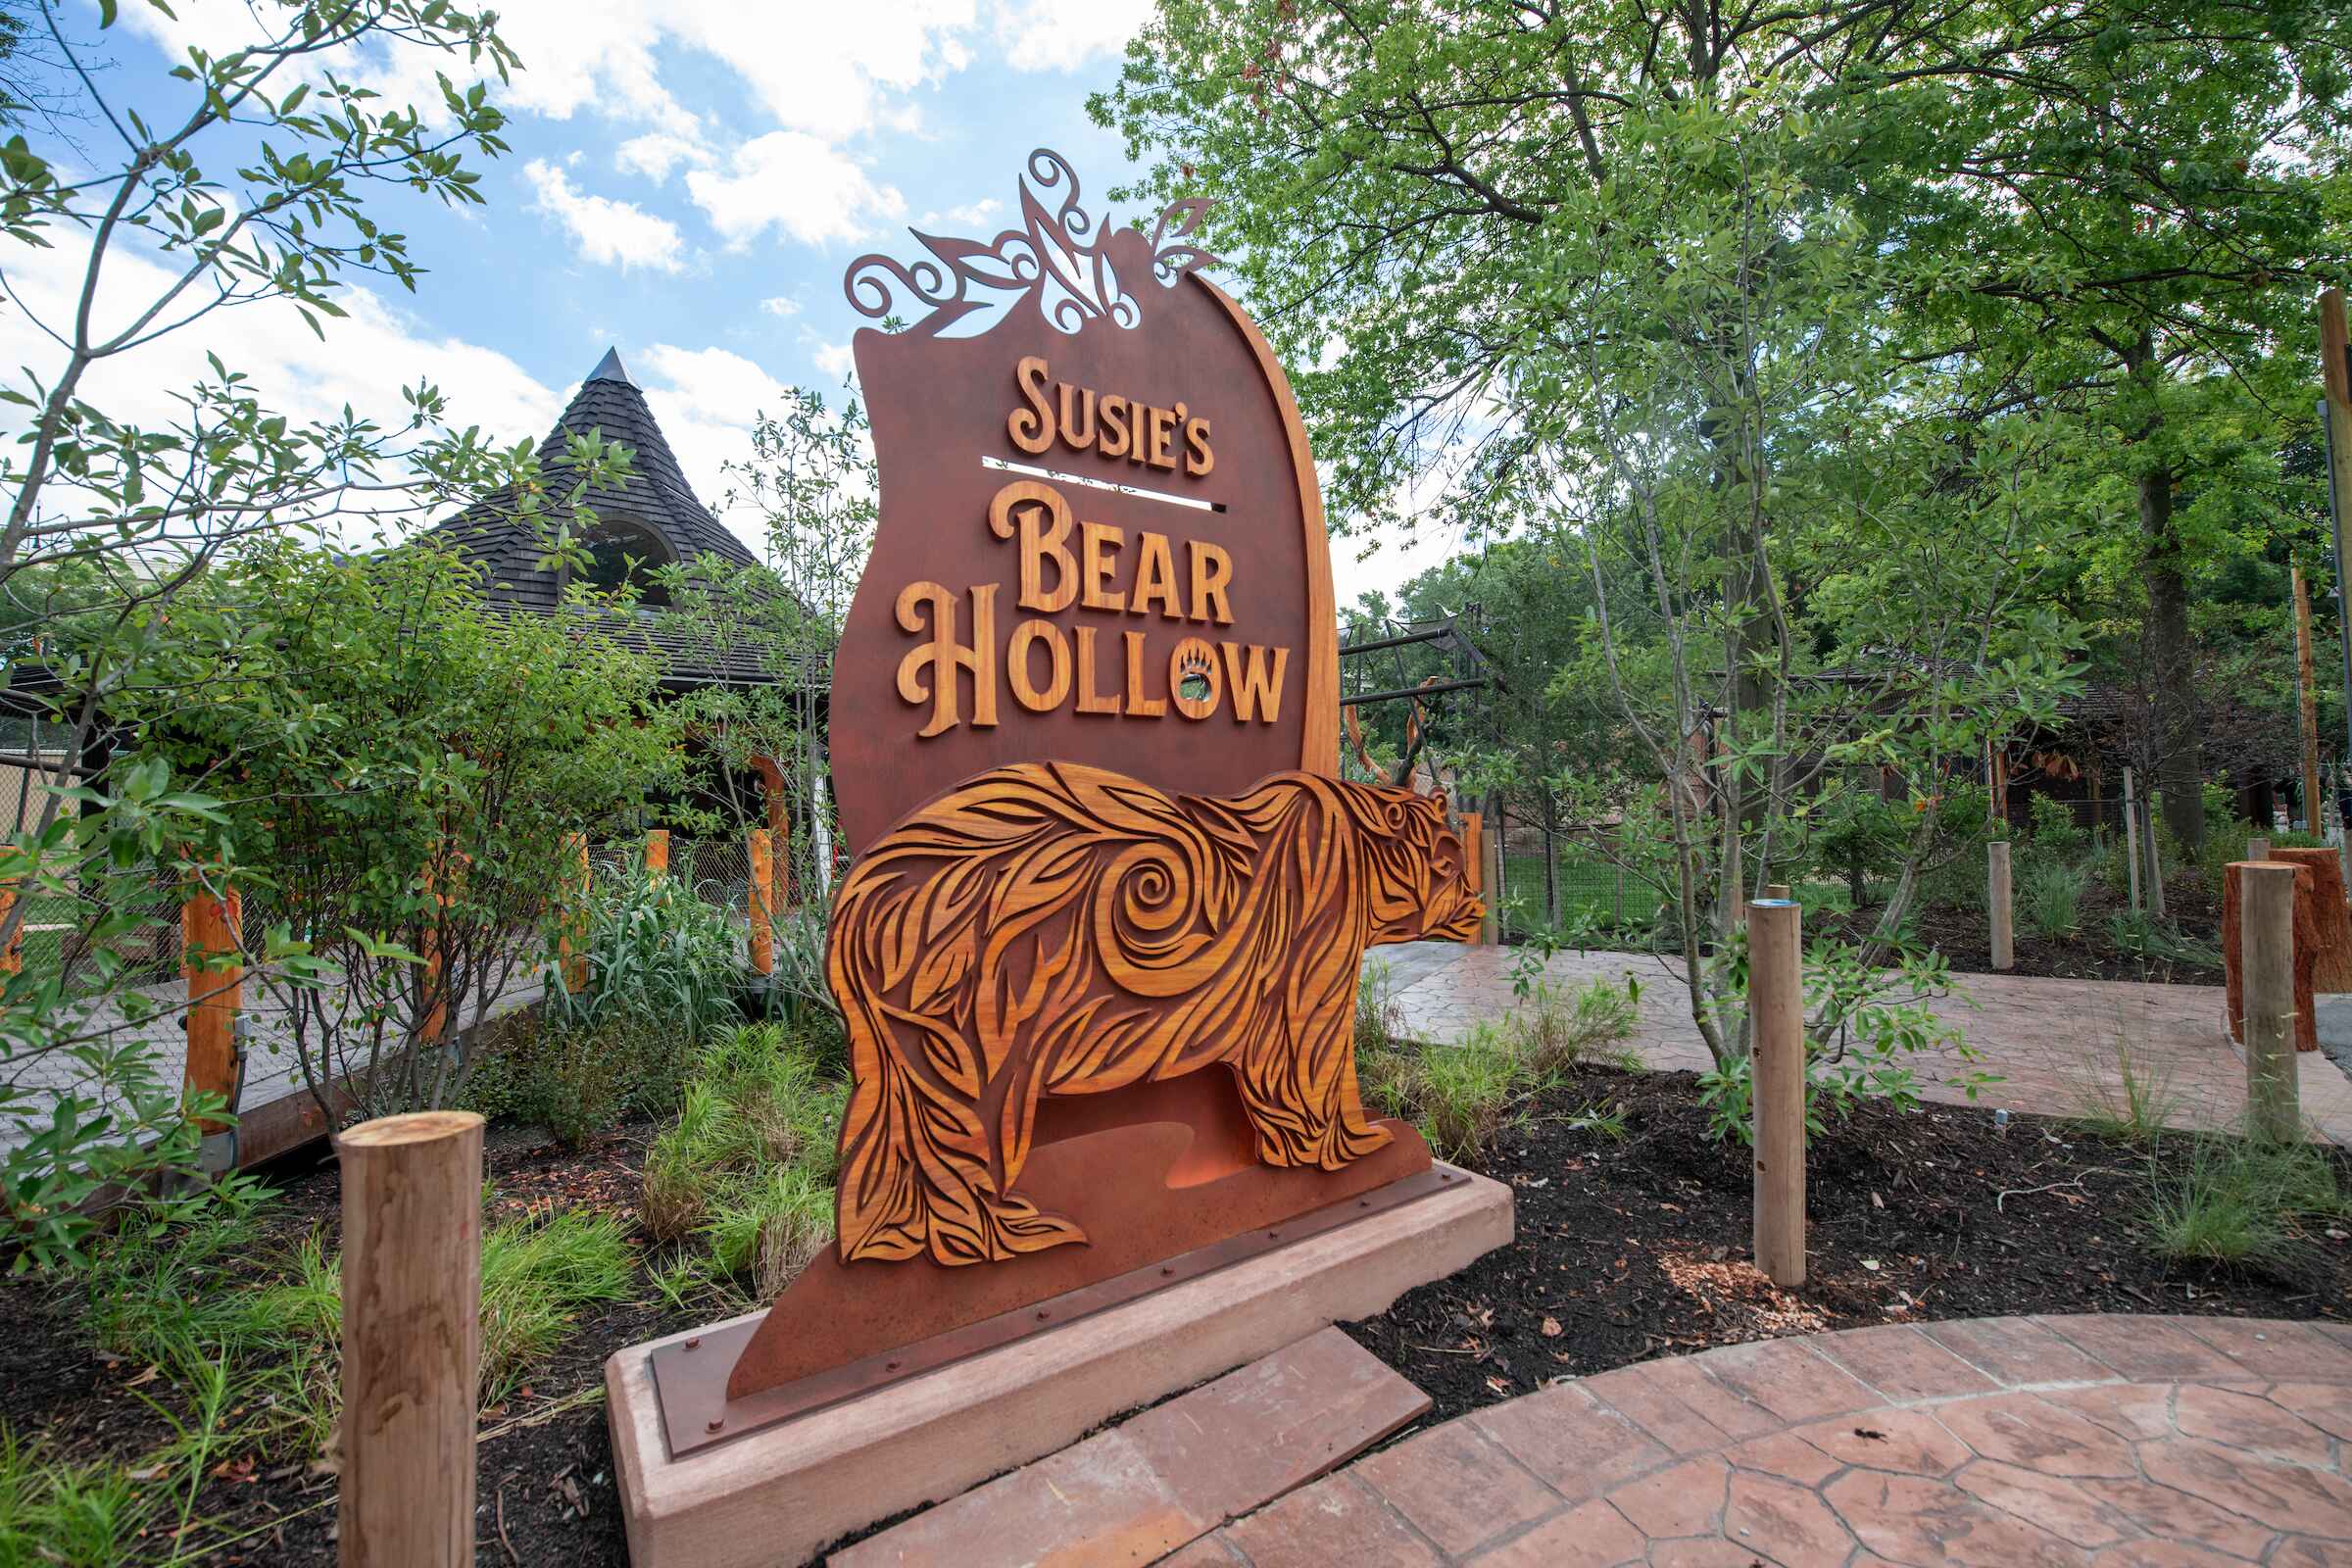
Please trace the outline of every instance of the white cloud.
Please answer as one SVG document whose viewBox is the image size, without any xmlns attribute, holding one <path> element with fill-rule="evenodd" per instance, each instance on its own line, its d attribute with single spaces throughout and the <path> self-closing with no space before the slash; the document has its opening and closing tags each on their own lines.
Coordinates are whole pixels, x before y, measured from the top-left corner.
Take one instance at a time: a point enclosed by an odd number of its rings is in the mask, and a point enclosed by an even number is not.
<svg viewBox="0 0 2352 1568">
<path fill-rule="evenodd" d="M 993 10 L 994 35 L 1014 69 L 1028 71 L 1073 71 L 1102 56 L 1117 56 L 1152 12 L 1153 0 L 1000 0 Z"/>
<path fill-rule="evenodd" d="M 248 375 L 253 394 L 267 407 L 297 421 L 339 418 L 345 406 L 396 432 L 407 420 L 400 390 L 421 379 L 435 384 L 449 401 L 448 417 L 458 428 L 476 423 L 501 441 L 540 438 L 561 415 L 562 400 L 501 352 L 430 331 L 403 310 L 365 288 L 350 288 L 335 294 L 348 317 L 322 319 L 323 341 L 283 302 L 255 303 L 211 318 L 90 369 L 79 390 L 83 399 L 119 419 L 157 427 L 176 421 L 185 413 L 174 395 L 210 375 L 204 350 L 215 349 L 231 370 Z M 6 262 L 7 282 L 24 308 L 0 310 L 0 365 L 24 368 L 49 382 L 59 373 L 60 351 L 33 323 L 69 321 L 81 284 L 87 249 L 62 245 L 55 249 L 11 247 Z M 118 329 L 177 276 L 147 256 L 118 247 L 110 252 L 94 318 L 101 334 Z"/>
<path fill-rule="evenodd" d="M 764 313 L 780 318 L 789 318 L 800 313 L 802 307 L 798 301 L 788 296 L 776 296 L 763 299 L 760 303 L 760 308 Z"/>
<path fill-rule="evenodd" d="M 782 415 L 789 389 L 749 359 L 720 347 L 693 349 L 657 343 L 642 352 L 626 356 L 651 408 L 698 497 L 733 525 L 724 503 L 729 482 L 725 465 L 751 457 L 750 429 L 759 414 Z"/>
<path fill-rule="evenodd" d="M 674 274 L 682 269 L 683 238 L 674 224 L 632 204 L 574 190 L 564 170 L 543 160 L 531 160 L 523 172 L 535 188 L 534 209 L 556 218 L 572 236 L 582 257 L 590 261 L 626 270 L 644 267 Z"/>
<path fill-rule="evenodd" d="M 771 226 L 808 244 L 856 239 L 872 230 L 871 219 L 896 219 L 905 215 L 905 200 L 893 186 L 875 184 L 858 164 L 835 147 L 801 131 L 774 131 L 735 148 L 727 174 L 699 169 L 686 174 L 687 190 L 720 234 L 739 249 Z"/>
<path fill-rule="evenodd" d="M 855 368 L 854 350 L 847 344 L 825 344 L 817 347 L 812 354 L 813 361 L 819 369 L 836 382 L 849 375 Z"/>
<path fill-rule="evenodd" d="M 966 237 L 978 237 L 995 214 L 1003 210 L 1004 204 L 995 198 L 984 198 L 977 201 L 943 211 L 927 212 L 914 222 L 916 227 L 933 232 L 952 227 Z"/>
<path fill-rule="evenodd" d="M 665 181 L 673 169 L 684 163 L 707 168 L 713 160 L 713 154 L 698 141 L 665 132 L 651 132 L 625 140 L 615 151 L 614 166 L 623 172 L 643 174 L 659 184 Z"/>
</svg>

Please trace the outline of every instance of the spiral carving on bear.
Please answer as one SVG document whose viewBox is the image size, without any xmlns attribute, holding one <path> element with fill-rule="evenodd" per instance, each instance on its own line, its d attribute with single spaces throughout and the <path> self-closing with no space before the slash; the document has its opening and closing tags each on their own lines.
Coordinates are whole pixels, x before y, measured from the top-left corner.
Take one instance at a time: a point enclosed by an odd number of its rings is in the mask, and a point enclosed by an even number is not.
<svg viewBox="0 0 2352 1568">
<path fill-rule="evenodd" d="M 1338 1169 L 1389 1142 L 1361 1105 L 1352 1054 L 1353 1005 L 1362 952 L 1375 943 L 1473 935 L 1482 912 L 1441 800 L 1301 772 L 1274 774 L 1236 798 L 1171 796 L 1128 776 L 1071 763 L 1021 763 L 984 772 L 914 811 L 862 856 L 843 886 L 830 922 L 826 977 L 848 1026 L 854 1084 L 842 1130 L 837 1244 L 844 1261 L 930 1256 L 943 1264 L 986 1263 L 1087 1239 L 1074 1219 L 1039 1209 L 1018 1191 L 1041 1099 L 1102 1093 L 1221 1065 L 1234 1074 L 1262 1163 Z"/>
</svg>

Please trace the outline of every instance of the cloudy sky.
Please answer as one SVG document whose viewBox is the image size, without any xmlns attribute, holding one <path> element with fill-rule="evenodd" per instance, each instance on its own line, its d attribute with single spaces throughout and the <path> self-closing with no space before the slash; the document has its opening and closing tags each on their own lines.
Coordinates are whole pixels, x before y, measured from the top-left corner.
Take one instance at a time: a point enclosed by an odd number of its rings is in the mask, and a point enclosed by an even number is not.
<svg viewBox="0 0 2352 1568">
<path fill-rule="evenodd" d="M 426 377 L 453 398 L 457 418 L 508 437 L 541 435 L 607 346 L 617 346 L 707 503 L 721 504 L 721 462 L 745 454 L 748 423 L 792 384 L 839 391 L 858 318 L 840 290 L 846 263 L 870 249 L 914 256 L 908 226 L 986 239 L 1006 223 L 1022 160 L 1033 146 L 1054 146 L 1075 164 L 1093 212 L 1131 173 L 1118 139 L 1087 122 L 1085 96 L 1115 81 L 1124 43 L 1150 6 L 1137 0 L 507 0 L 500 28 L 526 65 L 500 96 L 514 117 L 510 155 L 482 167 L 486 207 L 460 211 L 393 192 L 370 210 L 429 270 L 413 296 L 390 283 L 362 292 L 322 344 L 288 312 L 213 318 L 97 389 L 133 408 L 196 373 L 207 346 L 249 373 L 275 406 L 299 415 L 400 409 L 398 388 Z M 256 36 L 244 0 L 174 0 L 175 17 L 124 0 L 118 24 L 101 33 L 93 4 L 80 31 L 106 92 L 163 121 L 180 88 L 164 74 L 190 45 L 220 51 Z M 66 308 L 78 281 L 78 257 L 12 248 L 0 261 L 20 304 L 37 316 Z M 450 63 L 422 56 L 348 64 L 398 100 L 437 102 L 431 72 Z M 0 364 L 41 370 L 56 355 L 20 308 L 0 305 Z M 1428 557 L 1427 549 L 1359 565 L 1346 544 L 1336 553 L 1343 602 Z M 159 274 L 132 256 L 107 281 L 125 298 Z M 91 159 L 107 154 L 102 128 L 77 133 Z"/>
</svg>

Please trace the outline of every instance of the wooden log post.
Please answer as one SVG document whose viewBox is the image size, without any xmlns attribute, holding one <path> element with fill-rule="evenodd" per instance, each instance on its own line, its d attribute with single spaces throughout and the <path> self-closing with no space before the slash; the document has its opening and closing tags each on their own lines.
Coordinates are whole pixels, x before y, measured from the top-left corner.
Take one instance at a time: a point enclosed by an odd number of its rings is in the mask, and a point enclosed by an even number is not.
<svg viewBox="0 0 2352 1568">
<path fill-rule="evenodd" d="M 1792 898 L 1790 884 L 1767 884 L 1763 890 L 1762 896 L 1765 900 L 1788 901 Z"/>
<path fill-rule="evenodd" d="M 2311 873 L 2308 883 L 2298 883 L 2298 922 L 2307 919 L 2314 936 L 2310 983 L 2316 994 L 2341 994 L 2352 991 L 2352 907 L 2347 906 L 2340 856 L 2330 848 L 2291 848 L 2275 851 L 2261 858 L 2303 867 Z"/>
<path fill-rule="evenodd" d="M 14 930 L 8 932 L 4 946 L 0 946 L 0 975 L 13 975 L 22 972 L 22 950 L 23 922 L 19 921 Z M 4 927 L 15 910 L 17 893 L 14 884 L 0 884 L 0 927 Z"/>
<path fill-rule="evenodd" d="M 2123 769 L 2123 792 L 2130 906 L 2135 911 L 2142 909 L 2141 873 L 2134 770 L 2128 766 Z"/>
<path fill-rule="evenodd" d="M 566 839 L 563 857 L 568 863 L 563 872 L 565 891 L 559 934 L 559 964 L 565 992 L 575 995 L 586 988 L 589 976 L 587 923 L 591 877 L 587 840 L 585 833 L 574 833 Z"/>
<path fill-rule="evenodd" d="M 1780 1289 L 1800 1289 L 1806 1279 L 1805 1156 L 1806 1047 L 1802 993 L 1801 910 L 1787 900 L 1763 900 L 1748 904 L 1749 980 L 1754 1250 L 1756 1266 Z"/>
<path fill-rule="evenodd" d="M 1494 939 L 1494 890 L 1485 850 L 1484 818 L 1481 812 L 1465 811 L 1461 813 L 1460 835 L 1466 874 L 1472 879 L 1472 891 L 1481 897 L 1487 911 L 1475 941 L 1476 945 L 1492 945 Z"/>
<path fill-rule="evenodd" d="M 2250 861 L 2262 861 L 2270 859 L 2272 855 L 2270 838 L 2263 836 L 2251 836 L 2248 841 L 2246 858 Z"/>
<path fill-rule="evenodd" d="M 1494 892 L 1486 901 L 1485 937 L 1489 945 L 1498 944 L 1506 938 L 1504 899 L 1507 888 L 1507 863 L 1504 841 L 1499 832 L 1489 839 L 1488 850 L 1490 875 L 1488 881 Z"/>
<path fill-rule="evenodd" d="M 766 827 L 771 836 L 770 907 L 779 911 L 790 907 L 792 899 L 791 853 L 793 837 L 790 808 L 782 767 L 773 757 L 762 755 L 752 759 L 760 779 Z"/>
<path fill-rule="evenodd" d="M 343 1225 L 342 1287 L 343 1398 L 338 1537 L 341 1568 L 469 1568 L 474 1559 L 484 1118 L 469 1112 L 431 1111 L 366 1121 L 339 1136 Z"/>
<path fill-rule="evenodd" d="M 2284 1141 L 2300 1136 L 2299 1086 L 2293 1040 L 2298 1015 L 2294 932 L 2298 884 L 2306 873 L 2284 862 L 2234 862 L 2229 869 L 2239 874 L 2241 926 L 2239 952 L 2242 980 L 2248 1129 L 2255 1136 Z"/>
<path fill-rule="evenodd" d="M 747 892 L 747 910 L 750 926 L 750 956 L 753 972 L 763 978 L 773 972 L 772 882 L 771 834 L 767 828 L 754 828 L 748 834 L 749 870 Z"/>
<path fill-rule="evenodd" d="M 241 894 L 234 888 L 216 893 L 200 880 L 183 903 L 183 980 L 187 1002 L 183 1094 L 213 1095 L 226 1106 L 235 1101 L 238 1074 L 235 1030 L 241 1003 L 242 966 L 237 960 L 240 947 Z M 210 1117 L 197 1119 L 199 1131 L 208 1136 L 227 1131 L 227 1123 Z"/>
<path fill-rule="evenodd" d="M 669 830 L 653 828 L 646 833 L 644 858 L 647 872 L 652 881 L 665 880 L 669 869 L 670 840 Z"/>
<path fill-rule="evenodd" d="M 2160 820 L 2156 810 L 2154 796 L 2142 800 L 2143 825 L 2142 842 L 2147 858 L 2146 888 L 2149 913 L 2159 921 L 2168 918 L 2158 825 Z"/>
<path fill-rule="evenodd" d="M 1990 934 L 1990 964 L 1993 971 L 2004 972 L 2014 968 L 2013 890 L 2012 881 L 2011 845 L 2006 839 L 1988 842 L 1988 888 L 1987 901 Z"/>
<path fill-rule="evenodd" d="M 2276 858 L 2267 862 L 2230 862 L 2225 869 L 2220 936 L 2225 967 L 2225 1021 L 2230 1041 L 2244 1043 L 2243 879 L 2239 866 L 2257 863 L 2285 866 L 2296 873 L 2293 906 L 2293 1032 L 2297 1051 L 2317 1051 L 2313 976 L 2319 948 L 2313 872 L 2306 866 Z"/>
</svg>

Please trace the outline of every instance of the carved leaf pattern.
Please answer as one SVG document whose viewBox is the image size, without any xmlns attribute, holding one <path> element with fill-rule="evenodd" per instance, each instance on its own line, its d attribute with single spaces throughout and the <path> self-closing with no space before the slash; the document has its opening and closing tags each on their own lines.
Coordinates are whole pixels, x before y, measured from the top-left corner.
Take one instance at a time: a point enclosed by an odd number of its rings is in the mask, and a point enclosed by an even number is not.
<svg viewBox="0 0 2352 1568">
<path fill-rule="evenodd" d="M 1172 797 L 1129 777 L 1074 764 L 1025 763 L 985 772 L 920 809 L 873 846 L 844 883 L 829 928 L 828 982 L 848 1023 L 854 1086 L 843 1128 L 838 1241 L 844 1260 L 930 1255 L 942 1263 L 983 1263 L 1086 1238 L 1069 1217 L 1041 1211 L 1017 1191 L 1042 1097 L 1104 1092 L 1219 1065 L 1233 1071 L 1264 1163 L 1339 1168 L 1389 1141 L 1364 1113 L 1353 1073 L 1352 1013 L 1360 954 L 1373 943 L 1474 933 L 1481 912 L 1441 801 L 1306 773 L 1275 774 L 1238 798 Z"/>
<path fill-rule="evenodd" d="M 1043 148 L 1032 151 L 1019 191 L 1023 227 L 1004 230 L 990 243 L 912 232 L 931 256 L 908 265 L 877 253 L 853 261 L 845 277 L 845 291 L 854 308 L 870 318 L 903 318 L 917 335 L 960 337 L 983 335 L 1024 301 L 1032 301 L 1054 329 L 1071 335 L 1098 318 L 1131 329 L 1141 324 L 1142 307 L 1120 279 L 1120 265 L 1148 271 L 1164 287 L 1218 259 L 1198 245 L 1178 243 L 1197 230 L 1211 205 L 1205 198 L 1185 198 L 1164 209 L 1149 241 L 1130 230 L 1107 230 L 1080 205 L 1077 174 L 1061 154 Z"/>
</svg>

